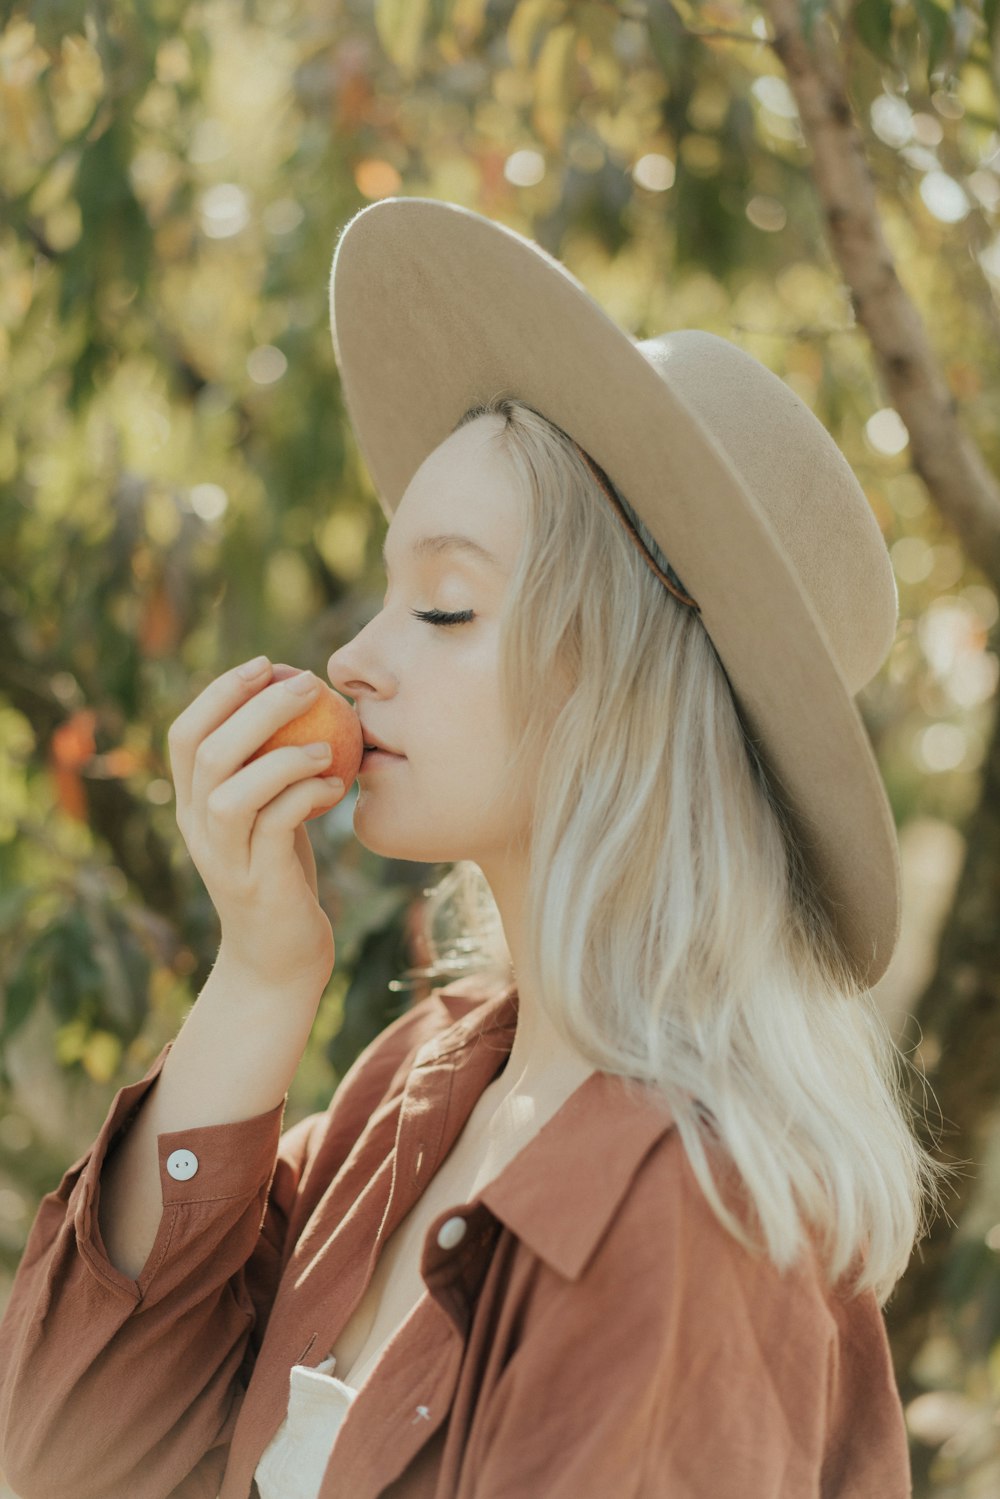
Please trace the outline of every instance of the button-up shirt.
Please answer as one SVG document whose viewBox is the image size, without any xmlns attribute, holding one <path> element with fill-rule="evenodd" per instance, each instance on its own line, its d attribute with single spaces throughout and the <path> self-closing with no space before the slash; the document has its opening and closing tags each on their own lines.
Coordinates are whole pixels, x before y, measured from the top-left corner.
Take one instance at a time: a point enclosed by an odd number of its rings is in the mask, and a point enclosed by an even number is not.
<svg viewBox="0 0 1000 1499">
<path fill-rule="evenodd" d="M 595 1070 L 497 1176 L 470 1200 L 453 1202 L 429 1224 L 419 1263 L 425 1292 L 380 1355 L 345 1416 L 321 1484 L 320 1499 L 905 1499 L 911 1494 L 907 1440 L 881 1311 L 871 1290 L 854 1297 L 826 1283 L 813 1248 L 786 1273 L 730 1235 L 706 1202 L 663 1096 L 646 1083 Z M 96 1140 L 39 1207 L 0 1328 L 0 1467 L 22 1499 L 249 1499 L 256 1465 L 287 1413 L 291 1367 L 320 1365 L 361 1299 L 386 1240 L 420 1196 L 510 1051 L 517 1022 L 517 991 L 466 978 L 432 992 L 387 1026 L 344 1075 L 329 1106 L 282 1131 L 284 1104 L 248 1120 L 159 1134 L 162 1217 L 146 1262 L 135 1280 L 109 1262 L 96 1213 L 103 1161 L 159 1075 L 169 1043 L 141 1081 L 119 1090 Z"/>
</svg>

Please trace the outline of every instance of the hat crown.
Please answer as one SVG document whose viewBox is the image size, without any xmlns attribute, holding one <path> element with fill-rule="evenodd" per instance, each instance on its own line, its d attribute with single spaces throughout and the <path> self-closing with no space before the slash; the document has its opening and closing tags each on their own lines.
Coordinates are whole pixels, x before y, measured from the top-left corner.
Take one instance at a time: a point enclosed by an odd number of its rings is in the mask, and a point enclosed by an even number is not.
<svg viewBox="0 0 1000 1499">
<path fill-rule="evenodd" d="M 836 442 L 797 394 L 758 360 L 724 338 L 702 330 L 678 330 L 635 342 L 637 349 L 722 446 L 786 554 L 825 631 L 834 658 L 852 697 L 875 676 L 891 648 L 898 622 L 898 594 L 887 548 L 868 499 Z"/>
</svg>

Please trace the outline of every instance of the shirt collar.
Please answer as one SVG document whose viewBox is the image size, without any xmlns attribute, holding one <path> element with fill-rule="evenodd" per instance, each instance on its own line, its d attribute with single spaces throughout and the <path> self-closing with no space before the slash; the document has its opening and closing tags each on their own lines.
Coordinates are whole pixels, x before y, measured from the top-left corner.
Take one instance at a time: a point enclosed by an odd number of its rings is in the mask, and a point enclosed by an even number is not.
<svg viewBox="0 0 1000 1499">
<path fill-rule="evenodd" d="M 502 1172 L 480 1192 L 478 1199 L 524 1243 L 564 1278 L 579 1278 L 620 1206 L 641 1163 L 655 1143 L 674 1127 L 674 1117 L 664 1097 L 650 1085 L 603 1070 L 590 1074 Z M 465 978 L 437 992 L 455 1021 L 417 1053 L 414 1067 L 434 1067 L 446 1063 L 457 1072 L 484 1066 L 480 1038 L 490 1036 L 489 1055 L 495 1072 L 497 1051 L 511 1049 L 517 1020 L 517 993 L 513 985 L 498 982 L 484 990 L 483 982 Z"/>
</svg>

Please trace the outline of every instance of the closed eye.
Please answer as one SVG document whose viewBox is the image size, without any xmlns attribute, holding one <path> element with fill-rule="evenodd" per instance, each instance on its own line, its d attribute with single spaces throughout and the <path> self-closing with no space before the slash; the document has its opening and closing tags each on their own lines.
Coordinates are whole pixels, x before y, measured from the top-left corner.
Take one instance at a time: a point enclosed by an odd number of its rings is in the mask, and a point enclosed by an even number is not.
<svg viewBox="0 0 1000 1499">
<path fill-rule="evenodd" d="M 418 610 L 411 610 L 412 614 L 417 618 L 436 625 L 451 625 L 471 621 L 474 617 L 474 612 L 470 610 L 450 613 L 436 609 L 426 611 Z"/>
</svg>

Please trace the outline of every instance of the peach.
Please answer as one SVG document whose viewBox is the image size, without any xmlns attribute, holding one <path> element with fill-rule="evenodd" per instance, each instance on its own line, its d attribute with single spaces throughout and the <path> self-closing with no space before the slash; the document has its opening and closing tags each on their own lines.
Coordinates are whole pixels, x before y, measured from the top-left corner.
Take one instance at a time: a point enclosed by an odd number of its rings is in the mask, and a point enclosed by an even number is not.
<svg viewBox="0 0 1000 1499">
<path fill-rule="evenodd" d="M 324 740 L 331 745 L 332 755 L 330 762 L 316 774 L 343 779 L 345 792 L 357 777 L 363 754 L 363 734 L 359 718 L 349 701 L 323 682 L 319 696 L 299 715 L 275 731 L 249 759 L 254 760 L 272 749 L 288 745 L 303 745 Z M 297 674 L 299 669 L 275 663 L 272 668 L 272 680 L 280 680 Z M 311 814 L 306 820 L 322 815 L 322 810 Z"/>
</svg>

